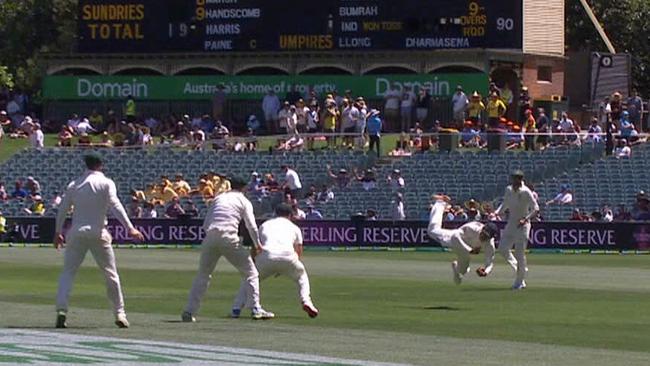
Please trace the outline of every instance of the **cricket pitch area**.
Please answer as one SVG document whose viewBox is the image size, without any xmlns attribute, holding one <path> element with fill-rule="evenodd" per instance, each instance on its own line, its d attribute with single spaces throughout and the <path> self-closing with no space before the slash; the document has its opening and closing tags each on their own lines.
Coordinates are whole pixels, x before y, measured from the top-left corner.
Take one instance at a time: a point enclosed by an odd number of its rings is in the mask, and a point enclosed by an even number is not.
<svg viewBox="0 0 650 366">
<path fill-rule="evenodd" d="M 306 252 L 304 260 L 311 282 L 313 299 L 321 314 L 312 320 L 301 310 L 295 285 L 285 278 L 271 278 L 261 283 L 261 304 L 276 315 L 276 320 L 254 321 L 246 316 L 231 320 L 227 315 L 239 284 L 239 277 L 225 260 L 220 260 L 196 323 L 182 323 L 179 319 L 198 265 L 199 250 L 117 249 L 116 253 L 131 329 L 115 328 L 105 292 L 103 277 L 89 255 L 78 273 L 71 299 L 67 330 L 54 329 L 54 299 L 63 255 L 50 248 L 0 248 L 0 364 L 69 365 L 384 365 L 650 365 L 650 352 L 647 346 L 650 335 L 650 255 L 575 255 L 529 254 L 530 274 L 526 291 L 510 291 L 513 275 L 500 257 L 491 276 L 479 279 L 472 271 L 459 287 L 452 283 L 449 253 L 405 252 Z M 483 261 L 483 255 L 473 257 L 473 269 Z"/>
</svg>

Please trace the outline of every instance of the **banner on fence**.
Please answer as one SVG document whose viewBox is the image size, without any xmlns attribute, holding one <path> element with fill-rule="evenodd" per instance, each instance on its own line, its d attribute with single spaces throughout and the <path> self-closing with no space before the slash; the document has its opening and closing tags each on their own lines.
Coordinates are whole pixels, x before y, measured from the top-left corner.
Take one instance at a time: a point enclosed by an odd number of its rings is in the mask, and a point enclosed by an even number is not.
<svg viewBox="0 0 650 366">
<path fill-rule="evenodd" d="M 414 221 L 393 222 L 388 221 L 302 221 L 297 223 L 301 227 L 306 246 L 334 247 L 338 246 L 369 247 L 435 247 L 440 245 L 428 238 L 426 222 Z M 606 250 L 650 250 L 650 223 L 600 223 L 578 222 L 538 222 L 533 224 L 529 249 Z M 162 245 L 166 244 L 199 245 L 203 237 L 202 220 L 192 219 L 135 219 L 133 224 L 140 229 L 145 237 L 145 244 Z M 48 243 L 53 241 L 54 225 L 54 218 L 42 218 L 23 217 L 19 218 L 8 218 L 8 232 L 3 241 L 20 243 Z M 121 244 L 133 243 L 125 228 L 114 220 L 109 220 L 108 230 L 112 234 L 114 243 Z M 458 226 L 458 223 L 448 223 L 448 227 Z"/>
</svg>

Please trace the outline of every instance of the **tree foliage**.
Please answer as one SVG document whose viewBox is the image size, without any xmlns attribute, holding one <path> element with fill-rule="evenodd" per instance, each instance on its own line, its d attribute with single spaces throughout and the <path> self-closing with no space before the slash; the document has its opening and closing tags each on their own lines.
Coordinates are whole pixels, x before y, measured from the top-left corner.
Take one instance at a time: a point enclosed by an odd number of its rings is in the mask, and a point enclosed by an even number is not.
<svg viewBox="0 0 650 366">
<path fill-rule="evenodd" d="M 30 91 L 37 90 L 42 72 L 42 54 L 49 52 L 69 52 L 73 49 L 76 29 L 77 0 L 7 0 L 0 2 L 0 65 L 5 65 L 8 71 L 13 77 L 15 87 Z"/>
<path fill-rule="evenodd" d="M 588 0 L 595 14 L 614 46 L 617 52 L 632 54 L 632 75 L 633 85 L 646 97 L 650 97 L 650 32 L 650 0 Z M 572 50 L 600 51 L 607 52 L 607 48 L 586 13 L 579 0 L 566 0 L 566 39 L 567 47 Z"/>
</svg>

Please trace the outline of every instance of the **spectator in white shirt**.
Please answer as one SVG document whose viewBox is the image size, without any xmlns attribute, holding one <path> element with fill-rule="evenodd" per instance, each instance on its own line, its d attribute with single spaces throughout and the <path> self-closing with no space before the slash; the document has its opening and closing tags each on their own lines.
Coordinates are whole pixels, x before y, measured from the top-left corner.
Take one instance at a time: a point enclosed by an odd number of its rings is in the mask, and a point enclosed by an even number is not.
<svg viewBox="0 0 650 366">
<path fill-rule="evenodd" d="M 291 194 L 292 197 L 297 198 L 299 197 L 302 190 L 302 184 L 299 176 L 297 172 L 293 169 L 291 169 L 288 165 L 284 165 L 280 167 L 285 174 L 285 179 L 283 185 L 283 189 L 288 190 Z"/>
<path fill-rule="evenodd" d="M 560 129 L 561 127 L 563 133 L 571 133 L 575 132 L 574 121 L 569 118 L 567 113 L 563 111 L 562 116 L 562 117 L 560 121 Z"/>
<path fill-rule="evenodd" d="M 602 137 L 602 129 L 599 125 L 598 122 L 598 118 L 594 117 L 592 121 L 591 125 L 588 130 L 588 134 L 586 138 L 586 142 L 589 143 L 599 143 L 603 140 Z"/>
<path fill-rule="evenodd" d="M 291 206 L 293 210 L 293 216 L 295 220 L 305 220 L 306 218 L 306 213 L 302 210 L 300 208 L 296 199 L 294 198 Z"/>
<path fill-rule="evenodd" d="M 266 126 L 271 132 L 275 132 L 277 128 L 278 112 L 281 107 L 281 103 L 279 99 L 273 90 L 269 90 L 263 99 L 262 104 Z"/>
<path fill-rule="evenodd" d="M 546 206 L 554 204 L 563 205 L 572 204 L 573 202 L 573 195 L 571 191 L 570 186 L 564 183 L 561 187 L 561 191 L 551 200 L 547 202 L 546 201 Z"/>
<path fill-rule="evenodd" d="M 392 217 L 394 221 L 401 221 L 406 219 L 405 210 L 404 208 L 403 197 L 401 193 L 396 193 L 394 199 L 392 203 L 393 206 L 392 211 Z"/>
<path fill-rule="evenodd" d="M 605 125 L 608 121 L 611 114 L 612 110 L 610 102 L 610 97 L 606 96 L 603 101 L 599 104 L 598 118 L 599 122 L 601 125 Z"/>
<path fill-rule="evenodd" d="M 332 190 L 330 189 L 328 185 L 324 184 L 322 187 L 321 191 L 317 194 L 317 201 L 320 202 L 326 203 L 331 201 L 334 200 L 334 194 Z"/>
<path fill-rule="evenodd" d="M 79 135 L 86 133 L 96 132 L 96 131 L 92 126 L 87 118 L 83 118 L 77 125 L 76 130 L 75 128 L 75 133 Z"/>
<path fill-rule="evenodd" d="M 408 131 L 413 124 L 413 112 L 416 99 L 416 96 L 409 86 L 405 86 L 404 91 L 402 95 L 400 106 L 401 110 L 401 132 Z"/>
<path fill-rule="evenodd" d="M 356 131 L 356 126 L 357 122 L 360 117 L 359 111 L 351 101 L 350 102 L 347 98 L 343 100 L 341 118 L 341 124 L 342 132 L 346 134 L 354 134 Z M 346 146 L 353 146 L 354 136 L 352 135 L 345 135 L 343 139 L 343 144 Z"/>
<path fill-rule="evenodd" d="M 466 119 L 465 117 L 467 108 L 469 104 L 469 100 L 463 90 L 462 86 L 458 85 L 456 89 L 456 93 L 453 95 L 452 100 L 453 118 L 455 123 L 460 126 L 464 123 Z"/>
<path fill-rule="evenodd" d="M 68 127 L 70 127 L 72 131 L 76 131 L 78 124 L 79 126 L 80 120 L 77 114 L 73 114 L 69 120 L 67 122 Z"/>
<path fill-rule="evenodd" d="M 285 101 L 283 107 L 278 114 L 279 133 L 284 134 L 288 133 L 291 125 L 295 125 L 295 106 L 292 111 L 292 107 L 289 102 Z"/>
<path fill-rule="evenodd" d="M 44 146 L 44 135 L 39 124 L 37 123 L 32 126 L 32 131 L 29 137 L 32 148 L 38 149 L 42 149 Z"/>
<path fill-rule="evenodd" d="M 615 151 L 615 156 L 617 159 L 626 158 L 630 158 L 631 154 L 631 149 L 628 145 L 627 140 L 623 139 L 621 139 Z"/>
<path fill-rule="evenodd" d="M 304 140 L 296 131 L 296 134 L 295 132 L 291 138 L 290 138 L 285 142 L 279 145 L 278 149 L 280 150 L 289 151 L 302 151 L 303 149 L 304 144 Z"/>
<path fill-rule="evenodd" d="M 295 106 L 296 120 L 296 129 L 299 133 L 303 133 L 307 132 L 307 126 L 308 114 L 310 110 L 305 104 L 302 98 L 297 101 Z"/>
<path fill-rule="evenodd" d="M 400 112 L 400 104 L 402 93 L 398 89 L 398 84 L 393 84 L 390 90 L 387 91 L 384 95 L 384 113 L 385 121 L 387 125 L 388 129 L 397 129 L 398 127 Z"/>
<path fill-rule="evenodd" d="M 401 171 L 397 169 L 395 169 L 391 174 L 391 175 L 387 177 L 387 181 L 392 190 L 395 191 L 399 190 L 404 188 L 405 184 L 405 182 L 402 176 L 401 175 Z"/>
</svg>

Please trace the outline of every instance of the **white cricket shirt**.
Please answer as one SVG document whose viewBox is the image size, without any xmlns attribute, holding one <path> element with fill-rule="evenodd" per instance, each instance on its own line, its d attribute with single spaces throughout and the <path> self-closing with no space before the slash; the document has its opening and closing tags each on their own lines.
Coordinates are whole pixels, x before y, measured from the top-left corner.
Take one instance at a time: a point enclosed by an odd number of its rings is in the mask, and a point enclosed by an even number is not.
<svg viewBox="0 0 650 366">
<path fill-rule="evenodd" d="M 210 204 L 207 211 L 203 227 L 206 233 L 212 230 L 218 230 L 225 233 L 238 235 L 240 222 L 243 220 L 246 226 L 255 246 L 259 246 L 259 235 L 252 204 L 241 192 L 232 190 L 218 195 Z"/>
<path fill-rule="evenodd" d="M 295 170 L 291 169 L 288 169 L 285 176 L 285 181 L 290 190 L 294 190 L 301 189 L 302 185 L 298 174 Z"/>
<path fill-rule="evenodd" d="M 297 255 L 293 245 L 303 245 L 303 240 L 302 233 L 299 227 L 286 218 L 279 217 L 267 221 L 260 226 L 260 241 L 264 252 L 267 252 L 270 258 L 292 258 Z"/>
<path fill-rule="evenodd" d="M 455 241 L 469 250 L 474 249 L 483 249 L 485 257 L 484 267 L 487 273 L 491 272 L 493 268 L 495 249 L 494 238 L 487 241 L 480 241 L 480 234 L 484 227 L 484 224 L 476 221 L 468 223 L 455 230 L 455 232 L 452 236 L 452 241 Z"/>
<path fill-rule="evenodd" d="M 62 232 L 66 215 L 70 208 L 73 207 L 72 224 L 69 232 L 82 232 L 87 235 L 100 237 L 107 223 L 106 214 L 109 208 L 115 217 L 127 228 L 132 229 L 133 225 L 129 219 L 124 208 L 117 195 L 115 183 L 101 172 L 88 170 L 78 179 L 69 184 L 61 203 L 56 219 L 56 232 Z"/>
<path fill-rule="evenodd" d="M 526 218 L 534 212 L 539 210 L 539 206 L 531 190 L 524 184 L 516 193 L 511 186 L 507 186 L 502 205 L 497 210 L 497 215 L 506 211 L 504 210 L 509 210 L 508 225 L 512 225 L 514 224 L 518 225 L 520 220 Z"/>
</svg>

